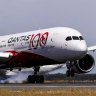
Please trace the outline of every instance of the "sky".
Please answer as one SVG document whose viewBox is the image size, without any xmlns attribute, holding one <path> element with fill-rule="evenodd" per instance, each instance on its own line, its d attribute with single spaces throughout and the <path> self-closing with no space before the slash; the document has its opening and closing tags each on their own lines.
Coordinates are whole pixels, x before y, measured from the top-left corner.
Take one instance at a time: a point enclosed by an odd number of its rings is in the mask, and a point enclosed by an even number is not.
<svg viewBox="0 0 96 96">
<path fill-rule="evenodd" d="M 55 27 L 70 27 L 75 29 L 81 32 L 86 41 L 88 45 L 89 46 L 96 45 L 96 0 L 0 0 L 0 35 L 3 35 L 17 33 L 28 31 L 41 29 Z M 93 53 L 91 52 L 95 59 L 96 61 L 96 53 Z M 92 72 L 92 73 L 96 73 L 95 69 L 96 68 L 96 66 Z"/>
</svg>

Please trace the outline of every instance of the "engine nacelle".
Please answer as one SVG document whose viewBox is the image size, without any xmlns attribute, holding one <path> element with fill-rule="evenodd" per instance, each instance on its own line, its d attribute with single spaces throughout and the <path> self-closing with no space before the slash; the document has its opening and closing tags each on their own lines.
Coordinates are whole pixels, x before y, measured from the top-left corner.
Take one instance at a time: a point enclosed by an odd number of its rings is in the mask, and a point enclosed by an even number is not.
<svg viewBox="0 0 96 96">
<path fill-rule="evenodd" d="M 7 51 L 5 52 L 0 52 L 0 65 L 5 63 L 11 59 L 12 57 L 17 55 L 17 52 L 15 51 Z"/>
<path fill-rule="evenodd" d="M 75 70 L 76 68 L 75 72 L 80 74 L 81 73 L 87 73 L 91 71 L 94 67 L 95 63 L 95 61 L 93 57 L 90 55 L 88 54 L 80 60 L 75 64 Z"/>
</svg>

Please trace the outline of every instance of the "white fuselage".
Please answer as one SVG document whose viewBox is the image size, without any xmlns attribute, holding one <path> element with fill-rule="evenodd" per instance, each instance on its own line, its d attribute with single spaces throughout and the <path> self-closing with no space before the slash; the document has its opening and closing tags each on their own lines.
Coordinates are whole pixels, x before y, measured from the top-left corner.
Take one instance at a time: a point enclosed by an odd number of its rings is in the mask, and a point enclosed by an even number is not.
<svg viewBox="0 0 96 96">
<path fill-rule="evenodd" d="M 84 57 L 86 55 L 87 51 L 87 46 L 85 40 L 80 40 L 80 38 L 79 37 L 82 36 L 81 33 L 73 29 L 64 27 L 55 27 L 57 28 L 52 28 L 40 30 L 27 32 L 23 33 L 16 34 L 3 36 L 0 36 L 0 52 L 4 52 L 14 50 L 18 52 L 24 51 L 37 54 L 51 59 L 55 60 L 59 62 L 65 62 L 71 60 L 69 61 L 73 60 L 77 60 Z M 75 37 L 74 40 L 72 36 L 74 36 L 79 38 L 78 41 Z M 70 40 L 70 36 L 71 38 L 73 40 Z M 67 41 L 67 37 L 69 37 L 68 39 Z"/>
</svg>

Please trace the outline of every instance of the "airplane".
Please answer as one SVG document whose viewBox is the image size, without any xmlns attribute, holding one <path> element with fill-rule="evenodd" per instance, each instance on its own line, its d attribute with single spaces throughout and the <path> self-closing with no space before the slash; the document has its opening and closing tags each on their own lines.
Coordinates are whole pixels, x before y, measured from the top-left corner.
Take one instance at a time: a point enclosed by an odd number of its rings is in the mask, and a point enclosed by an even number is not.
<svg viewBox="0 0 96 96">
<path fill-rule="evenodd" d="M 66 27 L 56 27 L 54 28 L 42 29 L 34 31 L 25 32 L 21 33 L 8 35 L 2 36 L 0 36 L 0 69 L 4 69 L 8 70 L 19 69 L 19 71 L 24 68 L 32 68 L 34 69 L 34 73 L 33 75 L 29 75 L 27 79 L 29 83 L 44 83 L 44 76 L 38 74 L 40 70 L 40 67 L 50 65 L 62 64 L 66 64 L 67 72 L 66 70 L 66 75 L 71 77 L 75 75 L 76 74 L 81 74 L 90 72 L 94 67 L 95 63 L 94 57 L 87 53 L 90 51 L 94 51 L 96 50 L 96 46 L 87 47 L 86 41 L 84 39 L 81 33 L 78 31 L 74 29 Z"/>
</svg>

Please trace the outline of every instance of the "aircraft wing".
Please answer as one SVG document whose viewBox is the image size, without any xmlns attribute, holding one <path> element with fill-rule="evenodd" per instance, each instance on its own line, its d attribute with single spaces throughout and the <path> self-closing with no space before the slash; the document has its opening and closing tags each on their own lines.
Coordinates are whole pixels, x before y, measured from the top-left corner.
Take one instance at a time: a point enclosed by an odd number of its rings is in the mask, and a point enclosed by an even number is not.
<svg viewBox="0 0 96 96">
<path fill-rule="evenodd" d="M 34 67 L 32 66 L 38 65 L 42 66 L 43 65 L 55 64 L 59 64 L 60 62 L 54 60 L 47 57 L 43 56 L 33 53 L 22 51 L 23 52 L 9 51 L 5 51 L 7 52 L 2 53 L 4 52 L 0 52 L 0 63 L 1 65 L 0 66 L 5 66 L 5 65 L 9 67 L 9 68 L 12 67 L 17 68 L 18 67 L 23 68 L 21 67 L 25 68 Z"/>
<path fill-rule="evenodd" d="M 88 51 L 94 51 L 92 52 L 96 51 L 96 46 L 90 46 L 92 47 L 88 47 Z"/>
<path fill-rule="evenodd" d="M 40 74 L 48 74 L 50 72 L 63 68 L 63 69 L 66 68 L 66 64 L 59 64 L 55 65 L 51 65 L 41 66 L 40 71 L 41 71 Z"/>
</svg>

